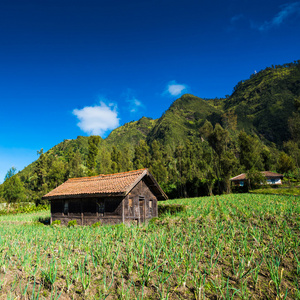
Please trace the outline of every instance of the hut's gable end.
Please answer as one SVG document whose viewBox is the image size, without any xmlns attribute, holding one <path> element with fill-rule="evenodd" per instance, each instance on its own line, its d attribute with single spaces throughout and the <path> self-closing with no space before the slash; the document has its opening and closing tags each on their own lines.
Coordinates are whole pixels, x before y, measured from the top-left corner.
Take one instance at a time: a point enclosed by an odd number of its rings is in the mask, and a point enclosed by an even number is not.
<svg viewBox="0 0 300 300">
<path fill-rule="evenodd" d="M 155 199 L 156 199 L 155 195 L 152 193 L 150 189 L 146 183 L 144 179 L 141 179 L 136 186 L 130 191 L 128 195 L 133 196 L 138 196 L 143 195 L 145 197 L 155 197 Z"/>
<path fill-rule="evenodd" d="M 128 222 L 132 221 L 137 223 L 144 222 L 158 215 L 157 208 L 157 199 L 155 195 L 151 191 L 149 187 L 145 181 L 141 180 L 128 194 L 124 200 L 124 210 L 125 222 L 128 221 Z"/>
</svg>

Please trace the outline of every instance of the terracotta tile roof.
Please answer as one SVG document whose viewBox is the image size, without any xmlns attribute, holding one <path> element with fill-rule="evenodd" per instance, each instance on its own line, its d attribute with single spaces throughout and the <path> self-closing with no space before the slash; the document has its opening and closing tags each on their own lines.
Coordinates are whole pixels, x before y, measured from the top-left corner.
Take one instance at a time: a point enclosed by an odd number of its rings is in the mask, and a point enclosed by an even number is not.
<svg viewBox="0 0 300 300">
<path fill-rule="evenodd" d="M 76 178 L 70 179 L 45 195 L 43 198 L 50 199 L 60 198 L 67 197 L 83 195 L 126 195 L 145 175 L 149 175 L 157 185 L 161 193 L 165 195 L 153 177 L 149 172 L 148 169 L 141 169 L 127 172 L 89 177 Z"/>
<path fill-rule="evenodd" d="M 240 180 L 245 180 L 246 178 L 246 174 L 244 173 L 241 174 L 236 176 L 230 179 L 231 181 Z"/>
<path fill-rule="evenodd" d="M 283 177 L 283 175 L 278 173 L 267 171 L 262 171 L 261 173 L 267 178 L 274 178 Z M 230 179 L 231 181 L 235 181 L 244 180 L 246 179 L 246 173 L 242 173 L 242 174 L 236 176 Z"/>
<path fill-rule="evenodd" d="M 264 177 L 270 178 L 274 178 L 283 177 L 283 174 L 281 174 L 273 172 L 267 171 L 262 171 L 264 172 L 260 172 L 262 173 L 266 176 Z"/>
</svg>

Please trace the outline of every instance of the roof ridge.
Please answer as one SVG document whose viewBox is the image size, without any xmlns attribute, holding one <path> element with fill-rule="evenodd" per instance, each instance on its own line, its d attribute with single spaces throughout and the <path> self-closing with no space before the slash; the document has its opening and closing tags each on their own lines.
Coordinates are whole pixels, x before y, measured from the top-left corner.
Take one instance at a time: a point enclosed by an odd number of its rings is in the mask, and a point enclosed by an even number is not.
<svg viewBox="0 0 300 300">
<path fill-rule="evenodd" d="M 101 174 L 93 176 L 79 177 L 73 178 L 69 178 L 68 181 L 74 181 L 87 180 L 91 180 L 100 178 L 113 176 L 120 175 L 124 175 L 137 172 L 140 171 L 144 171 L 148 169 L 146 168 L 141 168 L 143 169 L 134 170 L 123 172 L 108 174 Z"/>
</svg>

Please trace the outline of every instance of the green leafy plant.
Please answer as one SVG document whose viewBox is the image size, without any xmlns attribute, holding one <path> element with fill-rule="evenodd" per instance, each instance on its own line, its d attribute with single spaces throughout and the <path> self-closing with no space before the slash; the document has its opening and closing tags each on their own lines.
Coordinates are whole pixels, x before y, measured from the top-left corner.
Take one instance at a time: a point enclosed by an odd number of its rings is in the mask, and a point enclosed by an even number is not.
<svg viewBox="0 0 300 300">
<path fill-rule="evenodd" d="M 72 220 L 68 222 L 67 227 L 73 227 L 77 226 L 77 220 Z"/>
<path fill-rule="evenodd" d="M 61 224 L 61 220 L 56 220 L 51 223 L 52 226 L 59 225 Z"/>
<path fill-rule="evenodd" d="M 101 226 L 102 225 L 100 221 L 97 222 L 91 225 L 91 227 L 95 228 Z"/>
</svg>

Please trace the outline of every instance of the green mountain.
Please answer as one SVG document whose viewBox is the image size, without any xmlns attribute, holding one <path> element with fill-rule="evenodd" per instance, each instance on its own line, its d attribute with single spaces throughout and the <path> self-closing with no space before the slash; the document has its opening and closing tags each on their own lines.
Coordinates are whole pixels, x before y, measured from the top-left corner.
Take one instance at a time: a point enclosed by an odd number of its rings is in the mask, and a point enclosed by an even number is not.
<svg viewBox="0 0 300 300">
<path fill-rule="evenodd" d="M 199 128 L 204 124 L 205 120 L 215 118 L 220 121 L 222 112 L 213 106 L 207 101 L 189 94 L 185 94 L 175 101 L 173 103 L 167 111 L 157 121 L 155 125 L 147 137 L 148 143 L 152 143 L 155 139 L 163 144 L 169 144 L 181 142 L 184 143 L 187 139 L 194 140 L 199 138 Z"/>
<path fill-rule="evenodd" d="M 171 104 L 169 109 L 157 120 L 144 117 L 139 120 L 127 123 L 112 131 L 106 139 L 92 139 L 88 137 L 80 136 L 73 140 L 65 140 L 46 152 L 41 154 L 38 160 L 28 166 L 18 173 L 25 187 L 27 198 L 31 198 L 38 202 L 45 193 L 71 177 L 89 176 L 94 174 L 127 171 L 135 168 L 149 167 L 159 181 L 170 194 L 177 196 L 201 194 L 200 189 L 201 184 L 206 186 L 210 194 L 217 181 L 219 193 L 221 188 L 220 182 L 228 179 L 231 173 L 245 171 L 248 164 L 241 160 L 241 141 L 251 141 L 253 149 L 258 152 L 258 158 L 254 158 L 256 169 L 277 169 L 282 156 L 282 165 L 290 166 L 289 171 L 300 167 L 300 61 L 292 63 L 268 68 L 250 76 L 248 80 L 240 81 L 234 88 L 232 95 L 222 99 L 203 99 L 186 93 Z M 0 200 L 6 199 L 2 191 L 4 183 L 0 188 Z M 238 137 L 241 130 L 250 136 Z M 286 150 L 285 156 L 279 154 L 281 150 Z M 211 187 L 208 182 L 215 182 Z M 216 162 L 223 165 L 216 166 Z"/>
<path fill-rule="evenodd" d="M 104 140 L 110 145 L 121 145 L 128 144 L 128 143 L 133 146 L 137 144 L 141 139 L 146 139 L 148 135 L 156 124 L 156 120 L 150 119 L 152 118 L 142 117 L 140 120 L 127 123 L 122 126 L 119 127 L 112 131 L 108 137 Z"/>
<path fill-rule="evenodd" d="M 224 103 L 224 111 L 232 111 L 237 115 L 238 129 L 243 129 L 247 132 L 253 131 L 265 139 L 280 145 L 291 137 L 288 128 L 288 120 L 297 109 L 295 105 L 295 99 L 300 98 L 300 63 L 282 65 L 269 68 L 267 68 L 252 76 L 249 80 L 241 81 L 234 87 L 234 92 Z"/>
</svg>

